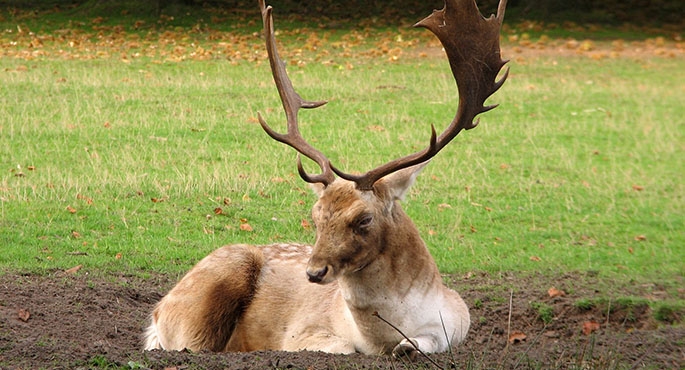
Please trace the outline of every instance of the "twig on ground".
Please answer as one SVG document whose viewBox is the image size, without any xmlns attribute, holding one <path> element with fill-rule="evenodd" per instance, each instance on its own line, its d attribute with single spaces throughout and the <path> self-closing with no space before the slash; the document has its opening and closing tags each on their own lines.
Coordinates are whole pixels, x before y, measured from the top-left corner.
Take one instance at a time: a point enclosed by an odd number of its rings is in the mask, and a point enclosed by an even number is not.
<svg viewBox="0 0 685 370">
<path fill-rule="evenodd" d="M 413 346 L 415 350 L 428 360 L 435 366 L 440 369 L 445 369 L 436 362 L 420 349 L 418 347 L 413 341 L 404 334 L 401 330 L 391 323 L 385 319 L 375 310 L 372 315 L 378 318 L 385 323 L 391 327 L 401 335 Z"/>
<path fill-rule="evenodd" d="M 506 343 L 505 348 L 509 346 L 510 341 L 509 343 L 508 337 L 509 339 L 511 335 L 511 320 L 513 308 L 513 288 L 510 292 L 509 309 L 507 327 L 507 339 Z"/>
</svg>

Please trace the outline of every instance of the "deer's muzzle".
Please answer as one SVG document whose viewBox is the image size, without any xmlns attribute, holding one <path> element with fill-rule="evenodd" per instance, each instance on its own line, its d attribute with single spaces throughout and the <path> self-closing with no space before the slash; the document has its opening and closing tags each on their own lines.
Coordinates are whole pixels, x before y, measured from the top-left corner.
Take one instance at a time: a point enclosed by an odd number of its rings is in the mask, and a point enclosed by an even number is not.
<svg viewBox="0 0 685 370">
<path fill-rule="evenodd" d="M 321 283 L 328 272 L 328 266 L 324 266 L 324 267 L 320 269 L 315 269 L 309 268 L 308 267 L 306 272 L 309 281 L 315 283 Z"/>
</svg>

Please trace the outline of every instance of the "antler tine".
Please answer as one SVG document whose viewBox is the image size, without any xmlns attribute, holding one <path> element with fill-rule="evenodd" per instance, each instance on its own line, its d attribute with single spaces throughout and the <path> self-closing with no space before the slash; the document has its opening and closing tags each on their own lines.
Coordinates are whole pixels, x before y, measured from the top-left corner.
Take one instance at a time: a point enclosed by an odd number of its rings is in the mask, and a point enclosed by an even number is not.
<svg viewBox="0 0 685 370">
<path fill-rule="evenodd" d="M 300 108 L 310 109 L 319 107 L 327 103 L 326 101 L 304 101 L 294 89 L 285 69 L 285 64 L 278 55 L 275 39 L 271 6 L 265 6 L 265 0 L 259 0 L 262 16 L 267 49 L 272 73 L 287 119 L 287 134 L 281 134 L 270 128 L 262 116 L 258 114 L 259 122 L 266 133 L 272 138 L 292 147 L 300 153 L 314 161 L 318 164 L 322 171 L 320 175 L 310 175 L 305 172 L 300 158 L 298 155 L 298 171 L 303 180 L 310 183 L 320 183 L 327 185 L 333 182 L 335 177 L 331 169 L 330 163 L 326 156 L 306 142 L 299 131 L 298 122 L 298 113 Z"/>
<path fill-rule="evenodd" d="M 479 123 L 473 119 L 478 115 L 494 108 L 498 105 L 484 106 L 486 99 L 501 87 L 508 76 L 508 68 L 500 79 L 495 81 L 499 72 L 506 63 L 500 58 L 499 35 L 505 11 L 507 0 L 500 0 L 496 17 L 492 16 L 486 19 L 481 15 L 474 0 L 446 0 L 444 9 L 434 12 L 413 26 L 427 28 L 437 36 L 445 49 L 459 93 L 459 103 L 455 117 L 448 127 L 436 139 L 433 127 L 429 146 L 423 150 L 389 162 L 361 175 L 347 174 L 332 166 L 332 170 L 339 176 L 356 183 L 358 190 L 372 190 L 374 183 L 383 177 L 398 170 L 427 161 L 435 155 L 463 130 L 474 128 Z"/>
</svg>

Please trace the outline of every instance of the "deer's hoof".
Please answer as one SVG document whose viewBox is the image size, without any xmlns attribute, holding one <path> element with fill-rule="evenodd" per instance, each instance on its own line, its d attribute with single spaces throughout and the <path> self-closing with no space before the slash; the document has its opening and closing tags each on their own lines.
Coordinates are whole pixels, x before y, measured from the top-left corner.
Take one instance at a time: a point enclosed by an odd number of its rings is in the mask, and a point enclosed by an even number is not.
<svg viewBox="0 0 685 370">
<path fill-rule="evenodd" d="M 407 358 L 413 362 L 419 354 L 417 342 L 413 340 L 409 341 L 404 339 L 393 349 L 392 353 L 393 357 L 398 358 L 402 357 Z"/>
</svg>

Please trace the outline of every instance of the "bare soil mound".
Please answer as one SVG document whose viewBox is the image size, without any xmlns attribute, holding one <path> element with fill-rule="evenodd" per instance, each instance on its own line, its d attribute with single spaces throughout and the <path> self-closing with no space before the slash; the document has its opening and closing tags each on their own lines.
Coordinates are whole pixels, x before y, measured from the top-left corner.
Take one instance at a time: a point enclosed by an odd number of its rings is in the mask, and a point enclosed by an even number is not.
<svg viewBox="0 0 685 370">
<path fill-rule="evenodd" d="M 60 272 L 46 276 L 7 274 L 0 276 L 0 369 L 37 368 L 62 368 L 239 369 L 262 368 L 322 369 L 419 368 L 629 368 L 644 367 L 670 369 L 684 368 L 685 360 L 685 329 L 681 323 L 673 325 L 657 321 L 645 300 L 624 301 L 605 299 L 613 294 L 635 297 L 654 297 L 664 293 L 658 286 L 612 287 L 612 294 L 600 290 L 595 277 L 585 275 L 550 277 L 532 276 L 448 276 L 471 308 L 472 328 L 465 342 L 452 353 L 430 355 L 430 360 L 421 358 L 411 364 L 387 356 L 335 355 L 314 352 L 194 353 L 185 352 L 141 351 L 140 337 L 152 307 L 174 283 L 173 279 L 163 276 L 148 278 L 121 276 L 94 277 L 81 272 L 71 275 Z"/>
</svg>

